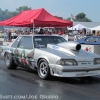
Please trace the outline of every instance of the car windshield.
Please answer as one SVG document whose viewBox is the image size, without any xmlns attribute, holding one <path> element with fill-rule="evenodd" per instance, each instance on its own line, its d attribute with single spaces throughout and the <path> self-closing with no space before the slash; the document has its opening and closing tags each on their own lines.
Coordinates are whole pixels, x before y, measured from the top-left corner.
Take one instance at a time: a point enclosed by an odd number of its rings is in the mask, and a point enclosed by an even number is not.
<svg viewBox="0 0 100 100">
<path fill-rule="evenodd" d="M 64 42 L 66 42 L 66 41 L 63 37 L 55 36 L 34 36 L 34 46 L 35 48 L 40 47 L 44 48 L 47 47 L 47 44 L 56 44 Z"/>
</svg>

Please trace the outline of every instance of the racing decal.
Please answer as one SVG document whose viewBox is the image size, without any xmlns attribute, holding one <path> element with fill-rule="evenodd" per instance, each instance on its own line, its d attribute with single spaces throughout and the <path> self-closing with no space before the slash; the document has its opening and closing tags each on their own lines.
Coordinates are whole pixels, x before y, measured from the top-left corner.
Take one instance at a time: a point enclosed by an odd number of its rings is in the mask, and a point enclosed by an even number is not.
<svg viewBox="0 0 100 100">
<path fill-rule="evenodd" d="M 24 49 L 19 57 L 19 62 L 25 65 L 28 64 L 26 62 L 25 51 Z"/>
<path fill-rule="evenodd" d="M 55 49 L 59 49 L 59 46 L 57 46 L 53 45 L 52 48 Z"/>
<path fill-rule="evenodd" d="M 30 51 L 29 53 L 23 49 L 21 53 L 20 54 L 18 49 L 15 49 L 14 52 L 14 57 L 16 57 L 17 62 L 23 65 L 28 67 L 33 68 L 34 66 L 32 62 L 34 62 L 34 50 Z"/>
<path fill-rule="evenodd" d="M 15 49 L 14 51 L 14 55 L 17 56 L 19 55 L 19 53 L 18 49 Z"/>
<path fill-rule="evenodd" d="M 34 57 L 34 51 L 32 51 L 25 56 L 26 53 L 25 50 L 23 50 L 19 58 L 20 63 L 22 63 L 24 65 L 29 65 L 30 63 L 30 61 L 32 61 Z"/>
<path fill-rule="evenodd" d="M 91 52 L 92 51 L 92 47 L 89 47 L 89 46 L 85 48 L 85 51 L 87 51 Z"/>
<path fill-rule="evenodd" d="M 40 38 L 35 38 L 35 41 L 42 41 L 42 39 Z"/>
<path fill-rule="evenodd" d="M 33 58 L 34 54 L 34 51 L 31 51 L 28 55 L 27 53 L 27 57 L 32 58 Z"/>
<path fill-rule="evenodd" d="M 46 46 L 44 45 L 36 44 L 36 46 L 35 44 L 36 48 L 42 48 Z"/>
</svg>

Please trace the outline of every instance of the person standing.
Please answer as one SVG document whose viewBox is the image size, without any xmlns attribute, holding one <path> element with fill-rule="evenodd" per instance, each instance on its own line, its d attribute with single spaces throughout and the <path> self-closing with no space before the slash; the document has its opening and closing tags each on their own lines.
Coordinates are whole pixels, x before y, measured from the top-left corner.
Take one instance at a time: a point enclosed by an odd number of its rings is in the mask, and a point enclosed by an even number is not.
<svg viewBox="0 0 100 100">
<path fill-rule="evenodd" d="M 95 36 L 100 36 L 98 29 L 95 33 Z"/>
<path fill-rule="evenodd" d="M 60 35 L 64 35 L 63 34 L 62 30 L 58 30 L 58 34 Z"/>
<path fill-rule="evenodd" d="M 8 36 L 7 30 L 5 30 L 4 33 L 4 42 L 7 42 Z"/>
<path fill-rule="evenodd" d="M 87 32 L 87 35 L 85 36 L 92 36 L 91 31 Z"/>
<path fill-rule="evenodd" d="M 61 36 L 66 39 L 68 41 L 69 40 L 68 36 L 69 37 L 67 32 L 64 32 L 66 33 Z"/>
<path fill-rule="evenodd" d="M 73 35 L 78 35 L 78 30 L 76 30 L 76 27 L 74 31 L 73 30 Z"/>
<path fill-rule="evenodd" d="M 11 31 L 9 31 L 8 34 L 8 39 L 10 42 L 11 38 Z"/>
<path fill-rule="evenodd" d="M 86 36 L 86 28 L 84 28 L 82 29 L 81 38 L 87 37 Z"/>
<path fill-rule="evenodd" d="M 38 34 L 44 34 L 44 30 L 41 28 Z"/>
</svg>

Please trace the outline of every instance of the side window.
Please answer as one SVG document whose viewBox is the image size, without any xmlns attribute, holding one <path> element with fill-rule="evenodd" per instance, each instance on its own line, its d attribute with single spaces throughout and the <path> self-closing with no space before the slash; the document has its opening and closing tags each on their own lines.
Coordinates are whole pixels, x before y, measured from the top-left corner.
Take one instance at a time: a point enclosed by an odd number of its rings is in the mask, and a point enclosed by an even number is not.
<svg viewBox="0 0 100 100">
<path fill-rule="evenodd" d="M 97 41 L 96 38 L 90 37 L 91 38 L 87 38 L 86 41 L 89 42 L 96 42 Z"/>
<path fill-rule="evenodd" d="M 34 37 L 34 47 L 37 47 L 35 48 L 40 47 L 46 47 L 46 45 L 45 38 L 41 37 Z"/>
<path fill-rule="evenodd" d="M 22 38 L 21 42 L 18 47 L 18 48 L 29 49 L 33 49 L 32 38 L 33 37 L 28 37 L 26 36 Z"/>
<path fill-rule="evenodd" d="M 11 46 L 12 47 L 17 48 L 17 47 L 19 43 L 22 38 L 20 35 L 20 38 L 19 36 Z"/>
</svg>

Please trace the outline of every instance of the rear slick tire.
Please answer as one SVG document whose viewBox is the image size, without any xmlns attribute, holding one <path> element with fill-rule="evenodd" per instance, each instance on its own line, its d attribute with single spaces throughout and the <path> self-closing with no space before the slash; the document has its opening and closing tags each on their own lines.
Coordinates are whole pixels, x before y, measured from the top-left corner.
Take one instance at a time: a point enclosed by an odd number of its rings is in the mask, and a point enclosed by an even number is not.
<svg viewBox="0 0 100 100">
<path fill-rule="evenodd" d="M 8 69 L 16 69 L 17 67 L 17 65 L 15 64 L 11 54 L 10 53 L 6 53 L 5 56 L 5 64 Z"/>
</svg>

